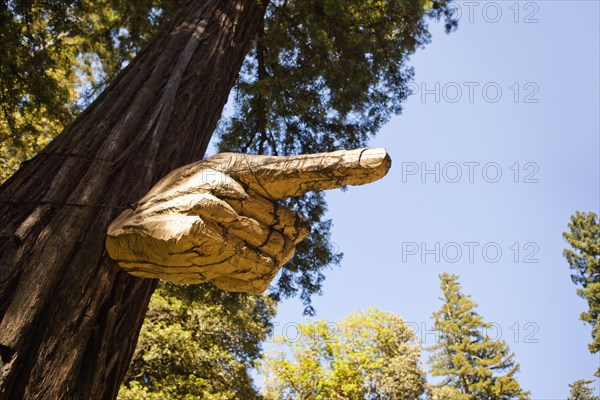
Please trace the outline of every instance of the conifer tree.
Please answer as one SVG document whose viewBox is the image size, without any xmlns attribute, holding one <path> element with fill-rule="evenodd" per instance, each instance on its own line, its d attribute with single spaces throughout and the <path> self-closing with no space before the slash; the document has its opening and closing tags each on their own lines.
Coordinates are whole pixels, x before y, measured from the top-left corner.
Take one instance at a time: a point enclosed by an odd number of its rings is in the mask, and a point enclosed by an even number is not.
<svg viewBox="0 0 600 400">
<path fill-rule="evenodd" d="M 442 273 L 440 277 L 444 303 L 440 310 L 434 313 L 434 329 L 438 331 L 438 339 L 436 344 L 429 349 L 434 352 L 429 361 L 432 375 L 446 378 L 440 385 L 457 389 L 465 400 L 506 399 L 529 399 L 529 393 L 522 390 L 515 376 L 519 369 L 519 364 L 515 362 L 514 355 L 504 341 L 491 339 L 486 332 L 492 325 L 484 320 L 475 310 L 477 304 L 467 295 L 462 294 L 457 275 Z"/>
<path fill-rule="evenodd" d="M 592 354 L 600 351 L 600 328 L 597 324 L 600 313 L 600 225 L 597 215 L 593 212 L 577 212 L 571 216 L 571 221 L 568 225 L 570 232 L 564 232 L 563 236 L 573 249 L 565 249 L 563 253 L 573 273 L 571 277 L 574 284 L 581 286 L 577 290 L 578 295 L 588 302 L 589 310 L 581 313 L 580 319 L 592 325 L 592 334 L 593 342 L 588 345 Z M 595 375 L 600 377 L 600 367 Z"/>
<path fill-rule="evenodd" d="M 588 386 L 594 382 L 591 380 L 586 380 L 580 379 L 568 385 L 571 389 L 570 394 L 567 400 L 600 400 L 600 397 L 593 394 L 594 392 L 592 388 Z"/>
</svg>

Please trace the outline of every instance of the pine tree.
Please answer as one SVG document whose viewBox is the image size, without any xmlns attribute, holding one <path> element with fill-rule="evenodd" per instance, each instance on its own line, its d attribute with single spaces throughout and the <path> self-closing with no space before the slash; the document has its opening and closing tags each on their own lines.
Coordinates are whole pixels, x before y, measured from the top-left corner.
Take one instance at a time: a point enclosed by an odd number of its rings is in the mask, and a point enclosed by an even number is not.
<svg viewBox="0 0 600 400">
<path fill-rule="evenodd" d="M 588 386 L 594 382 L 591 380 L 585 380 L 581 379 L 569 384 L 570 389 L 571 387 L 569 398 L 568 396 L 567 400 L 600 400 L 600 397 L 593 394 L 594 392 L 592 388 Z"/>
<path fill-rule="evenodd" d="M 441 309 L 433 314 L 434 321 L 434 329 L 438 331 L 438 342 L 429 349 L 434 352 L 429 361 L 432 375 L 446 378 L 440 386 L 447 386 L 457 389 L 465 400 L 502 399 L 529 399 L 529 393 L 522 390 L 515 376 L 519 369 L 519 364 L 514 361 L 514 353 L 511 353 L 506 343 L 501 340 L 492 340 L 485 331 L 493 326 L 474 310 L 478 305 L 468 296 L 463 294 L 456 275 L 444 273 L 440 275 L 444 303 Z"/>
<path fill-rule="evenodd" d="M 581 313 L 580 319 L 592 325 L 592 334 L 593 342 L 589 344 L 589 350 L 593 353 L 600 352 L 600 328 L 597 324 L 600 313 L 600 223 L 597 216 L 594 212 L 577 212 L 571 216 L 571 221 L 568 225 L 570 232 L 564 232 L 563 236 L 573 249 L 565 249 L 563 253 L 569 264 L 570 268 L 574 272 L 571 276 L 573 283 L 581 287 L 577 289 L 578 295 L 587 301 L 589 310 Z M 600 376 L 600 367 L 595 375 Z"/>
</svg>

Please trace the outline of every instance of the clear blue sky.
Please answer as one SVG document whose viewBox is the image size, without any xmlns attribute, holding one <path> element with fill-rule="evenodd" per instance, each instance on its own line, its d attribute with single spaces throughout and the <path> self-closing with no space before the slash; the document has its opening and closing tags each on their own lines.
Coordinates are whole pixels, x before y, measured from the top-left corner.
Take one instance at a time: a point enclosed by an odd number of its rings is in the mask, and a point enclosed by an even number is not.
<svg viewBox="0 0 600 400">
<path fill-rule="evenodd" d="M 598 1 L 545 1 L 523 2 L 474 2 L 471 22 L 467 3 L 459 2 L 463 14 L 458 31 L 446 36 L 440 24 L 432 24 L 433 42 L 411 59 L 416 71 L 415 84 L 421 91 L 423 83 L 431 91 L 423 98 L 419 92 L 406 103 L 404 114 L 393 119 L 370 144 L 375 147 L 386 147 L 394 162 L 388 177 L 371 185 L 328 193 L 329 217 L 334 220 L 333 240 L 345 254 L 341 267 L 328 272 L 322 295 L 314 300 L 319 317 L 333 322 L 351 312 L 374 306 L 397 313 L 421 328 L 431 329 L 431 314 L 441 306 L 438 274 L 445 271 L 459 274 L 463 288 L 479 305 L 479 312 L 498 327 L 521 365 L 520 382 L 537 399 L 566 399 L 569 383 L 580 378 L 592 378 L 600 358 L 589 354 L 590 328 L 577 319 L 587 305 L 577 295 L 561 250 L 566 246 L 561 236 L 573 211 L 599 211 L 599 91 L 599 27 L 600 13 Z M 281 304 L 275 334 L 283 334 L 285 324 L 303 321 L 301 303 L 296 299 Z M 422 165 L 433 171 L 439 162 L 440 182 L 436 183 L 434 173 L 421 176 Z M 423 336 L 424 345 L 431 345 L 435 337 L 430 333 Z M 439 243 L 439 263 L 435 259 L 435 243 Z M 474 249 L 473 262 L 469 261 L 469 245 Z M 502 250 L 501 258 L 495 262 L 497 248 Z M 456 181 L 457 164 L 463 175 Z M 422 243 L 434 252 L 423 252 Z M 503 174 L 495 184 L 497 170 Z M 436 82 L 440 84 L 436 103 Z M 503 94 L 496 100 L 498 87 Z M 410 175 L 417 166 L 420 173 Z"/>
</svg>

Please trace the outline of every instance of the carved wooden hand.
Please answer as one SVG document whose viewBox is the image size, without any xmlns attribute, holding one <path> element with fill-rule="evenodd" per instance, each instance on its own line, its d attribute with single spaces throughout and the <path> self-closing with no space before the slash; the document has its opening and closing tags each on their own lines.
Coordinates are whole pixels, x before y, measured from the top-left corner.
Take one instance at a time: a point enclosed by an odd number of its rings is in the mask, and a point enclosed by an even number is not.
<svg viewBox="0 0 600 400">
<path fill-rule="evenodd" d="M 176 169 L 161 180 L 140 200 L 134 210 L 126 210 L 109 226 L 106 245 L 109 254 L 123 269 L 135 276 L 161 279 L 180 284 L 211 282 L 220 288 L 230 291 L 261 293 L 265 290 L 280 268 L 293 256 L 296 245 L 309 234 L 309 226 L 301 215 L 277 204 L 277 200 L 301 195 L 309 191 L 331 189 L 349 185 L 362 185 L 382 178 L 391 167 L 391 160 L 384 149 L 359 149 L 353 150 L 285 157 L 222 153 L 198 162 Z"/>
</svg>

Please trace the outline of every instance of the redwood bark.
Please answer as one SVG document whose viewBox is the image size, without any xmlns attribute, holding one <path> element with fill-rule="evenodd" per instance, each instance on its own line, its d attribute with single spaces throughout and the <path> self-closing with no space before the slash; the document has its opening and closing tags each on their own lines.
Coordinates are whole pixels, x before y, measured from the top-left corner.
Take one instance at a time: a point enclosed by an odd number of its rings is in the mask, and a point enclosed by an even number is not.
<svg viewBox="0 0 600 400">
<path fill-rule="evenodd" d="M 202 158 L 241 66 L 264 14 L 266 2 L 258 0 L 195 0 L 177 15 L 169 26 L 151 42 L 86 111 L 36 157 L 27 163 L 0 188 L 0 399 L 114 399 L 131 359 L 150 296 L 157 281 L 132 277 L 124 272 L 107 256 L 104 246 L 107 226 L 128 204 L 137 201 L 159 179 L 173 169 Z"/>
</svg>

